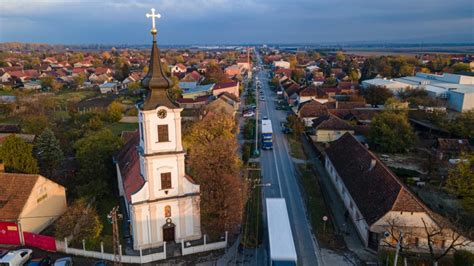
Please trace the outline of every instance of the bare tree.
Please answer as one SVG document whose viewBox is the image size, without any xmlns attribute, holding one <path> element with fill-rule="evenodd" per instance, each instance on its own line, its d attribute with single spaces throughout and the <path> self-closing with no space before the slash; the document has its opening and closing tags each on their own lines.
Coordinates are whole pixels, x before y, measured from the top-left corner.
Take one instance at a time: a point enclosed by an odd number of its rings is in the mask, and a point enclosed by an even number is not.
<svg viewBox="0 0 474 266">
<path fill-rule="evenodd" d="M 458 248 L 463 247 L 468 245 L 472 242 L 467 239 L 455 230 L 451 228 L 445 223 L 439 223 L 435 226 L 429 226 L 422 217 L 423 224 L 431 259 L 434 266 L 438 266 L 438 261 L 444 257 L 452 251 L 456 251 Z M 447 246 L 438 244 L 441 243 L 450 243 Z"/>
</svg>

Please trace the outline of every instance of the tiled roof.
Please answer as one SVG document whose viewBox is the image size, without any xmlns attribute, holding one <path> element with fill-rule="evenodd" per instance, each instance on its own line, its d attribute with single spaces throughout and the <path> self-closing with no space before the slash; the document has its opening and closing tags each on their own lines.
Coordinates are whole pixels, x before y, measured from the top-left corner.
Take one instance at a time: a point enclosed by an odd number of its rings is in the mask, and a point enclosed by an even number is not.
<svg viewBox="0 0 474 266">
<path fill-rule="evenodd" d="M 383 110 L 377 109 L 329 109 L 330 113 L 337 116 L 342 119 L 347 120 L 354 118 L 359 121 L 371 121 L 373 117 L 381 112 Z"/>
<path fill-rule="evenodd" d="M 467 139 L 452 139 L 438 138 L 438 149 L 442 151 L 451 152 L 460 152 L 464 150 L 470 150 L 470 147 L 469 143 Z"/>
<path fill-rule="evenodd" d="M 218 98 L 224 98 L 229 99 L 235 102 L 240 102 L 240 98 L 233 94 L 228 92 L 224 92 L 224 93 L 219 94 Z"/>
<path fill-rule="evenodd" d="M 333 115 L 329 115 L 320 119 L 314 123 L 313 121 L 313 127 L 317 130 L 353 130 L 353 127 L 349 124 L 343 120 Z"/>
<path fill-rule="evenodd" d="M 19 133 L 21 130 L 20 126 L 17 124 L 0 124 L 0 133 Z"/>
<path fill-rule="evenodd" d="M 227 88 L 232 87 L 234 87 L 238 85 L 238 82 L 234 81 L 229 81 L 231 82 L 220 82 L 215 84 L 214 89 L 215 90 Z"/>
<path fill-rule="evenodd" d="M 137 147 L 139 144 L 140 138 L 138 129 L 134 133 L 127 133 L 122 136 L 129 138 L 128 140 L 120 151 L 116 154 L 115 159 L 118 164 L 122 178 L 125 197 L 129 203 L 131 200 L 131 196 L 135 193 L 145 184 L 145 180 L 141 177 L 140 172 L 139 157 Z"/>
<path fill-rule="evenodd" d="M 363 145 L 359 142 L 351 134 L 346 133 L 326 150 L 327 155 L 354 201 L 363 216 L 370 226 L 377 221 L 390 211 L 419 212 L 428 212 L 425 206 L 421 204 L 386 166 Z M 371 166 L 373 160 L 376 165 Z"/>
<path fill-rule="evenodd" d="M 209 100 L 209 96 L 205 95 L 206 96 L 201 96 L 194 98 L 196 99 L 190 98 L 182 98 L 175 100 L 179 103 L 183 103 L 183 104 L 187 103 L 191 103 L 206 102 Z"/>
<path fill-rule="evenodd" d="M 302 118 L 311 117 L 317 117 L 324 116 L 328 115 L 328 112 L 327 107 L 317 101 L 313 100 L 311 100 L 300 104 L 298 112 L 298 116 Z"/>
<path fill-rule="evenodd" d="M 300 97 L 309 96 L 317 96 L 317 88 L 312 86 L 310 86 L 308 87 L 299 92 Z"/>
<path fill-rule="evenodd" d="M 35 174 L 2 173 L 0 174 L 0 220 L 17 220 L 21 214 L 22 211 L 28 199 L 31 194 L 33 188 L 39 177 L 39 175 Z"/>
</svg>

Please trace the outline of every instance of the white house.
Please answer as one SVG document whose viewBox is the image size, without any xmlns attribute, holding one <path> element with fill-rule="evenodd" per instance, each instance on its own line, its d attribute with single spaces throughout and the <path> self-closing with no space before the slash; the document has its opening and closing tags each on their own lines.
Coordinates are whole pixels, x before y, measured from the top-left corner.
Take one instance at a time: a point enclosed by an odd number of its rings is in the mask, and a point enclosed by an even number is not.
<svg viewBox="0 0 474 266">
<path fill-rule="evenodd" d="M 360 238 L 367 247 L 377 250 L 380 245 L 393 247 L 400 233 L 404 234 L 404 245 L 410 248 L 426 252 L 428 248 L 425 227 L 429 230 L 444 228 L 445 232 L 451 232 L 439 237 L 433 248 L 442 250 L 453 241 L 452 236 L 460 233 L 446 220 L 429 209 L 373 154 L 351 134 L 347 133 L 326 149 L 325 167 L 339 196 L 343 200 L 349 218 L 355 226 Z M 462 248 L 473 250 L 472 243 Z M 467 241 L 464 236 L 455 241 Z M 389 236 L 385 236 L 388 232 Z"/>
<path fill-rule="evenodd" d="M 101 93 L 102 94 L 113 93 L 117 93 L 118 91 L 118 83 L 116 82 L 106 82 L 106 83 L 99 85 L 99 89 Z"/>
<path fill-rule="evenodd" d="M 156 43 L 156 32 L 152 32 L 154 40 L 151 57 L 149 72 L 142 81 L 143 87 L 148 89 L 148 95 L 145 101 L 137 106 L 139 110 L 138 118 L 139 122 L 139 130 L 129 135 L 128 140 L 123 148 L 115 157 L 120 195 L 125 199 L 126 213 L 130 222 L 134 250 L 163 246 L 164 242 L 176 241 L 174 242 L 189 241 L 201 238 L 200 219 L 200 187 L 190 176 L 185 173 L 185 152 L 183 148 L 181 137 L 181 108 L 177 107 L 167 96 L 167 91 L 172 83 L 164 76 L 158 56 L 158 49 Z"/>
<path fill-rule="evenodd" d="M 171 68 L 171 73 L 186 73 L 187 69 L 186 66 L 180 63 L 178 64 L 177 64 Z"/>
<path fill-rule="evenodd" d="M 273 66 L 276 67 L 288 69 L 290 69 L 290 63 L 286 61 L 282 60 L 278 60 L 280 61 L 275 61 L 273 62 Z"/>
</svg>

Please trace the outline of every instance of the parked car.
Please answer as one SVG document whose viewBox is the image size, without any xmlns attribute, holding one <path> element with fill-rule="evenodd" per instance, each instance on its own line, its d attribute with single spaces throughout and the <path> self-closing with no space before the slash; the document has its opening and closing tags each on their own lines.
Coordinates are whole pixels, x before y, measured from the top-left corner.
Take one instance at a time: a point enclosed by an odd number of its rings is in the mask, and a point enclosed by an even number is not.
<svg viewBox="0 0 474 266">
<path fill-rule="evenodd" d="M 31 258 L 33 251 L 30 249 L 20 249 L 18 250 L 10 251 L 5 254 L 4 256 L 0 258 L 0 265 L 5 266 L 14 266 L 23 265 Z"/>
<path fill-rule="evenodd" d="M 261 96 L 263 97 L 260 97 L 261 102 L 262 101 L 265 101 L 265 97 Z"/>
<path fill-rule="evenodd" d="M 284 134 L 288 134 L 292 133 L 292 129 L 290 128 L 285 127 L 285 128 L 282 129 L 282 131 Z"/>
<path fill-rule="evenodd" d="M 262 116 L 264 117 L 261 119 L 266 120 L 268 119 L 268 116 Z"/>
<path fill-rule="evenodd" d="M 256 114 L 253 112 L 247 112 L 243 114 L 244 119 L 245 118 L 252 117 Z"/>
<path fill-rule="evenodd" d="M 107 262 L 103 260 L 101 260 L 96 262 L 95 261 L 94 266 L 107 266 Z"/>
<path fill-rule="evenodd" d="M 73 261 L 71 257 L 62 257 L 64 258 L 60 258 L 55 261 L 53 266 L 71 266 L 73 265 Z"/>
<path fill-rule="evenodd" d="M 9 250 L 7 249 L 0 249 L 0 258 L 1 258 L 9 252 Z"/>
<path fill-rule="evenodd" d="M 50 257 L 48 256 L 40 258 L 34 258 L 28 261 L 27 266 L 50 266 L 52 263 L 52 261 Z"/>
</svg>

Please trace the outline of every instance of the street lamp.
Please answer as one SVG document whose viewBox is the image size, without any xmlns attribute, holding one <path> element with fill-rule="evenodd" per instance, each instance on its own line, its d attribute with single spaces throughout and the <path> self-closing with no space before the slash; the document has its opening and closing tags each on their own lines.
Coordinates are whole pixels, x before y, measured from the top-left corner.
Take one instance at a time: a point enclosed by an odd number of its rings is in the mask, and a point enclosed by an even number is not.
<svg viewBox="0 0 474 266">
<path fill-rule="evenodd" d="M 255 143 L 254 156 L 257 157 L 258 157 L 259 154 L 258 147 L 258 108 L 259 101 L 258 96 L 258 84 L 259 80 L 257 75 L 256 80 L 256 82 L 255 87 L 256 85 L 255 96 L 256 105 L 255 118 Z"/>
</svg>

